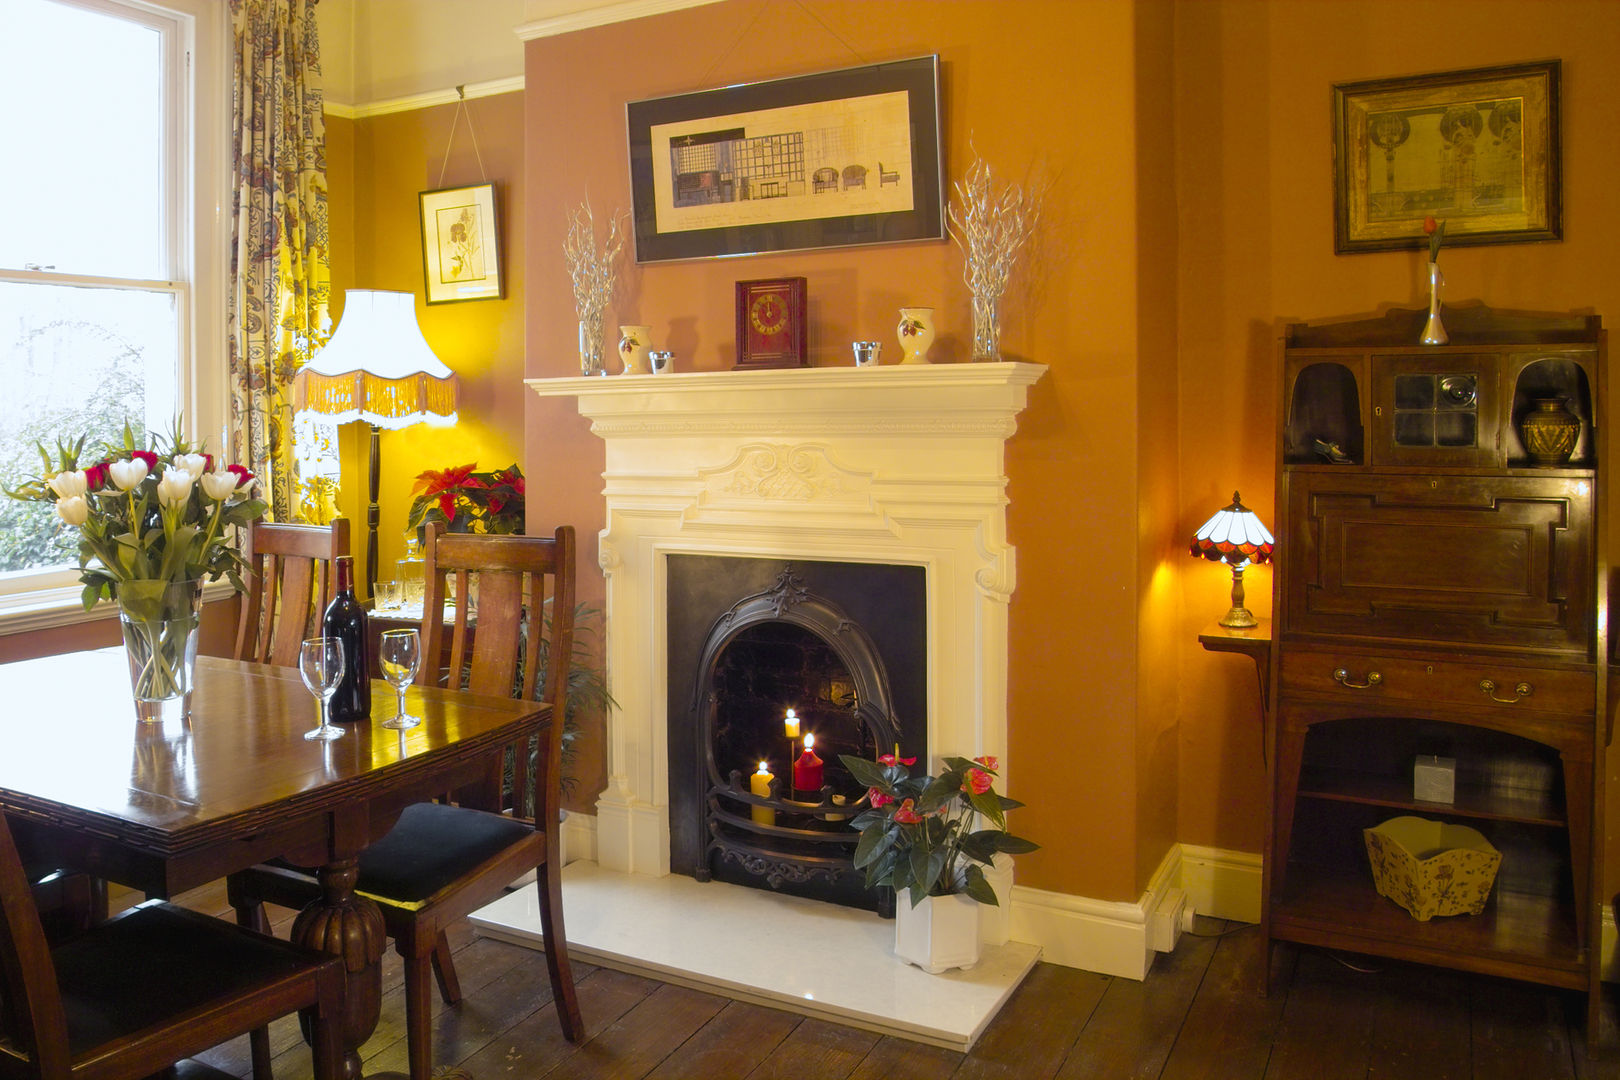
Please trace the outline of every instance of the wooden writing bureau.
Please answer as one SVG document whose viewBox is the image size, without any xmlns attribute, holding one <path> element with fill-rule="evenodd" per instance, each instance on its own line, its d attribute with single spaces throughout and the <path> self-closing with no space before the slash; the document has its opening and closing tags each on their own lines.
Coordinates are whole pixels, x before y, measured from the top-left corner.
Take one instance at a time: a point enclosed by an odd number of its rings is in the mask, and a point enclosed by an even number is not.
<svg viewBox="0 0 1620 1080">
<path fill-rule="evenodd" d="M 1273 762 L 1262 912 L 1268 942 L 1297 942 L 1513 978 L 1586 992 L 1589 1039 L 1597 1033 L 1607 655 L 1600 456 L 1598 430 L 1606 342 L 1598 317 L 1517 315 L 1476 306 L 1445 311 L 1448 345 L 1420 345 L 1424 311 L 1393 311 L 1381 319 L 1287 326 L 1283 346 L 1271 685 Z M 1375 891 L 1361 830 L 1403 813 L 1477 828 L 1504 855 L 1486 911 L 1420 922 Z M 1547 398 L 1560 398 L 1581 423 L 1567 464 L 1533 462 L 1520 431 L 1523 417 Z M 1414 798 L 1413 760 L 1429 753 L 1457 760 L 1454 803 L 1423 802 Z"/>
</svg>

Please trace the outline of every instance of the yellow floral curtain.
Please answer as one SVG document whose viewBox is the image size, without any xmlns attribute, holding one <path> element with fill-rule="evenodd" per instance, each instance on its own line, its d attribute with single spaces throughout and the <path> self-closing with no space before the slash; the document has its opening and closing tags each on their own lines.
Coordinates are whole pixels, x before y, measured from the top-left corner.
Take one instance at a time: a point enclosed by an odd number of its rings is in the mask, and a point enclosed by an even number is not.
<svg viewBox="0 0 1620 1080">
<path fill-rule="evenodd" d="M 231 0 L 235 45 L 234 112 L 234 194 L 232 284 L 229 304 L 231 453 L 261 477 L 270 506 L 268 520 L 287 521 L 299 519 L 290 386 L 294 374 L 329 334 L 329 252 L 323 106 L 314 0 Z"/>
</svg>

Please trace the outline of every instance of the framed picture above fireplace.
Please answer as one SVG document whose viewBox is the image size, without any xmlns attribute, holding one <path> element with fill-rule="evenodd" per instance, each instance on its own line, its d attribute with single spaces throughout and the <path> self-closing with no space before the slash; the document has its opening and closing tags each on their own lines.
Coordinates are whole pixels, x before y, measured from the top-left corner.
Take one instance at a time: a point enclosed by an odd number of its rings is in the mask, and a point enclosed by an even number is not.
<svg viewBox="0 0 1620 1080">
<path fill-rule="evenodd" d="M 938 91 L 939 57 L 931 56 L 633 102 L 627 105 L 636 259 L 638 263 L 882 243 L 944 239 L 943 178 Z"/>
</svg>

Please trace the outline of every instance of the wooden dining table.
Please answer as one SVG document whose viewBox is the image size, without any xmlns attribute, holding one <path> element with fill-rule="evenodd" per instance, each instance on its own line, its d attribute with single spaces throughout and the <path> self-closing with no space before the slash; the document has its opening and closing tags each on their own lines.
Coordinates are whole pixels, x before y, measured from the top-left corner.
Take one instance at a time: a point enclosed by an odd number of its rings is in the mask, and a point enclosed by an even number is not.
<svg viewBox="0 0 1620 1080">
<path fill-rule="evenodd" d="M 377 1026 L 381 994 L 380 961 L 385 942 L 382 915 L 373 901 L 354 892 L 359 851 L 386 833 L 405 806 L 455 789 L 464 801 L 494 805 L 504 747 L 551 724 L 549 704 L 411 686 L 406 705 L 423 723 L 403 733 L 381 727 L 394 710 L 394 691 L 380 681 L 373 686 L 373 718 L 347 727 L 346 736 L 326 743 L 302 738 L 317 722 L 317 703 L 295 670 L 206 657 L 198 659 L 190 716 L 170 725 L 142 723 L 135 716 L 126 657 L 120 647 L 0 664 L 0 804 L 28 858 L 85 871 L 158 897 L 172 896 L 276 856 L 320 868 L 324 897 L 298 913 L 292 939 L 343 956 L 348 970 L 344 1030 L 347 1076 L 361 1076 L 359 1049 Z"/>
</svg>

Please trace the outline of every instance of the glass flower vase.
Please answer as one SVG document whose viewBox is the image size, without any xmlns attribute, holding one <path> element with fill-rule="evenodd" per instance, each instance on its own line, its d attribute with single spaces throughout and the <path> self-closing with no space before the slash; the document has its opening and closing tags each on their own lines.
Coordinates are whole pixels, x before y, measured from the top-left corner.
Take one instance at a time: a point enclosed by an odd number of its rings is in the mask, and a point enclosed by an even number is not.
<svg viewBox="0 0 1620 1080">
<path fill-rule="evenodd" d="M 579 320 L 579 345 L 581 372 L 582 376 L 596 376 L 605 375 L 603 318 L 601 312 L 594 312 Z"/>
<path fill-rule="evenodd" d="M 973 343 L 972 361 L 998 362 L 1002 359 L 1000 345 L 999 297 L 988 295 L 975 295 L 972 299 Z"/>
<path fill-rule="evenodd" d="M 119 615 L 129 667 L 137 717 L 143 722 L 168 723 L 185 719 L 190 713 L 202 595 L 201 581 L 136 580 L 123 582 L 118 585 Z"/>
</svg>

